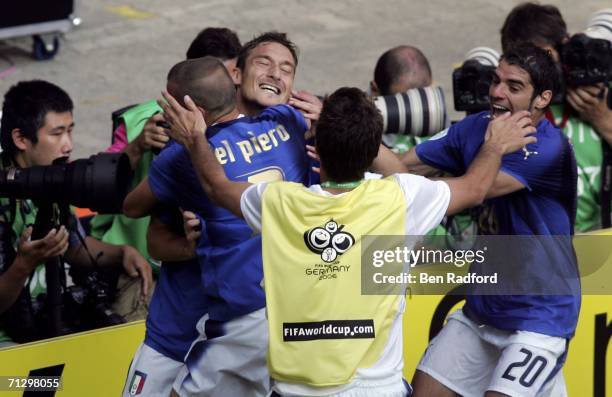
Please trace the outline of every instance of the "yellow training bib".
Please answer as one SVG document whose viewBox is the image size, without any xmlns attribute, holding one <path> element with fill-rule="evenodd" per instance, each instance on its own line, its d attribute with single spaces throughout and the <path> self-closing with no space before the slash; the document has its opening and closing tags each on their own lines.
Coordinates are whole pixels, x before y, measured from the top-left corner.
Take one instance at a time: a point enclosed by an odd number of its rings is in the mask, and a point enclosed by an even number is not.
<svg viewBox="0 0 612 397">
<path fill-rule="evenodd" d="M 363 235 L 401 235 L 405 234 L 406 204 L 400 185 L 392 177 L 382 180 L 368 180 L 348 193 L 338 196 L 323 196 L 310 191 L 299 184 L 284 182 L 270 183 L 264 191 L 262 201 L 262 238 L 265 287 L 270 338 L 268 360 L 271 376 L 276 380 L 322 387 L 347 384 L 352 380 L 357 369 L 371 367 L 380 357 L 388 341 L 389 330 L 399 309 L 400 295 L 361 295 L 361 239 Z"/>
</svg>

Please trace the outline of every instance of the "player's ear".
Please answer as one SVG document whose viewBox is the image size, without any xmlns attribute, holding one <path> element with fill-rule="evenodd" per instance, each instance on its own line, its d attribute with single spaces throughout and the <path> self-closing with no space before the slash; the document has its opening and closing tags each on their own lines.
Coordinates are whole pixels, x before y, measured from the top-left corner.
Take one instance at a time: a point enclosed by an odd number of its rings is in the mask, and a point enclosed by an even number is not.
<svg viewBox="0 0 612 397">
<path fill-rule="evenodd" d="M 373 79 L 370 83 L 370 93 L 372 97 L 379 96 L 380 94 L 378 87 L 375 81 Z"/>
<path fill-rule="evenodd" d="M 233 67 L 229 72 L 231 78 L 235 86 L 236 85 L 240 85 L 241 79 L 241 73 L 239 68 L 237 67 Z"/>
<path fill-rule="evenodd" d="M 197 108 L 200 112 L 202 115 L 204 119 L 206 119 L 206 115 L 207 113 L 205 109 L 203 107 L 197 106 Z"/>
<path fill-rule="evenodd" d="M 538 110 L 544 110 L 550 103 L 552 99 L 552 91 L 550 90 L 545 90 L 535 98 L 534 103 L 534 108 Z"/>
<path fill-rule="evenodd" d="M 14 144 L 18 149 L 23 151 L 27 150 L 29 144 L 31 143 L 29 139 L 23 135 L 20 129 L 16 128 L 11 131 L 11 133 L 12 139 Z"/>
<path fill-rule="evenodd" d="M 238 67 L 234 67 L 230 72 L 230 75 L 235 85 L 239 85 L 241 84 L 242 72 Z"/>
</svg>

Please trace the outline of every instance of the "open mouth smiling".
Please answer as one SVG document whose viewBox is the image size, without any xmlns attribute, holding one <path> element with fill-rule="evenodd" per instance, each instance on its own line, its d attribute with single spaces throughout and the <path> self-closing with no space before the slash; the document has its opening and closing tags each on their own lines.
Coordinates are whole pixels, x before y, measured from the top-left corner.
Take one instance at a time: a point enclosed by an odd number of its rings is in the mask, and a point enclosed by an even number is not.
<svg viewBox="0 0 612 397">
<path fill-rule="evenodd" d="M 509 112 L 512 111 L 508 108 L 504 106 L 496 104 L 493 104 L 492 107 L 493 112 L 496 114 L 502 114 L 506 112 Z"/>
<path fill-rule="evenodd" d="M 270 84 L 266 83 L 263 83 L 259 85 L 259 87 L 260 89 L 268 91 L 276 95 L 280 95 L 281 91 L 280 88 Z"/>
</svg>

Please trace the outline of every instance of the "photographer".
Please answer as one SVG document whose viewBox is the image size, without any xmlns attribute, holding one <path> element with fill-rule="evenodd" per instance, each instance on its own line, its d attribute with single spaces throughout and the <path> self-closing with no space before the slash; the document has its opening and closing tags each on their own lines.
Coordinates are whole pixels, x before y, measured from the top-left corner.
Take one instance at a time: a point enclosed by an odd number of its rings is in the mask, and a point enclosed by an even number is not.
<svg viewBox="0 0 612 397">
<path fill-rule="evenodd" d="M 388 50 L 379 57 L 374 70 L 374 78 L 370 83 L 370 92 L 373 97 L 394 95 L 406 92 L 411 89 L 426 87 L 432 85 L 432 72 L 428 61 L 424 54 L 417 48 L 409 45 L 401 45 Z M 412 135 L 390 134 L 383 134 L 383 141 L 392 147 L 394 151 L 401 153 L 416 145 L 421 139 Z"/>
<path fill-rule="evenodd" d="M 557 125 L 570 140 L 575 153 L 578 171 L 578 202 L 575 228 L 578 233 L 601 228 L 601 205 L 599 197 L 601 188 L 602 140 L 612 144 L 612 112 L 605 103 L 610 90 L 601 84 L 594 86 L 567 87 L 563 103 L 552 105 L 547 117 Z M 504 51 L 515 43 L 526 41 L 549 51 L 561 69 L 561 49 L 569 40 L 566 24 L 556 6 L 524 3 L 515 7 L 508 15 L 501 30 L 501 40 Z"/>
<path fill-rule="evenodd" d="M 1 244 L 0 257 L 0 291 L 0 310 L 3 314 L 0 327 L 6 331 L 20 329 L 20 324 L 14 324 L 18 319 L 9 312 L 26 313 L 37 316 L 35 301 L 46 292 L 46 287 L 43 262 L 61 254 L 70 265 L 81 266 L 91 266 L 93 261 L 102 266 L 108 266 L 122 263 L 125 271 L 132 277 L 141 276 L 144 299 L 149 290 L 152 278 L 151 270 L 144 258 L 132 247 L 107 244 L 89 237 L 82 238 L 83 232 L 74 215 L 70 214 L 69 226 L 51 230 L 42 240 L 31 240 L 32 228 L 38 212 L 38 206 L 29 199 L 19 200 L 4 197 L 0 199 L 2 210 L 0 225 Z M 72 133 L 74 125 L 72 113 L 73 104 L 67 93 L 53 84 L 39 80 L 19 82 L 5 94 L 0 131 L 0 141 L 2 145 L 2 169 L 48 166 L 56 159 L 68 160 L 72 150 Z M 20 342 L 28 339 L 14 331 L 9 337 Z M 31 330 L 34 339 L 46 334 L 44 329 Z M 5 334 L 0 337 L 7 341 L 9 335 Z M 35 322 L 33 327 L 40 327 L 41 322 Z"/>
</svg>

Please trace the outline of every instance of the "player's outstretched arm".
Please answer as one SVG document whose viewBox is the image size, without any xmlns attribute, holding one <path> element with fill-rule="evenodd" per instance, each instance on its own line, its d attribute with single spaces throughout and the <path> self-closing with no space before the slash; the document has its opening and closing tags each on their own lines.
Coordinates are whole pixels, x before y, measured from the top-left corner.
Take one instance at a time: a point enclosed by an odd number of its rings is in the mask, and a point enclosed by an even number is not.
<svg viewBox="0 0 612 397">
<path fill-rule="evenodd" d="M 189 96 L 185 96 L 184 101 L 187 109 L 177 102 L 175 98 L 166 92 L 161 92 L 165 101 L 159 100 L 159 105 L 163 108 L 166 121 L 171 126 L 170 136 L 185 147 L 189 152 L 195 171 L 204 190 L 210 199 L 238 216 L 242 217 L 240 203 L 241 195 L 250 185 L 250 183 L 229 181 L 222 167 L 218 162 L 205 136 L 206 128 L 206 123 L 204 119 L 205 109 L 197 106 Z"/>
<path fill-rule="evenodd" d="M 400 155 L 395 154 L 381 143 L 377 157 L 374 160 L 371 167 L 374 172 L 387 176 L 397 173 L 410 173 L 429 177 L 436 176 L 440 174 L 441 171 L 424 163 L 418 158 L 414 147 L 408 151 Z"/>
<path fill-rule="evenodd" d="M 158 201 L 152 191 L 148 182 L 148 177 L 146 177 L 125 197 L 123 204 L 123 213 L 130 218 L 138 218 L 150 215 L 153 209 L 158 202 Z"/>
<path fill-rule="evenodd" d="M 445 179 L 451 190 L 451 198 L 446 214 L 452 214 L 480 204 L 486 197 L 493 184 L 498 176 L 502 156 L 516 151 L 530 143 L 536 142 L 536 138 L 528 135 L 536 133 L 536 129 L 532 124 L 529 112 L 521 111 L 512 115 L 508 113 L 497 117 L 489 123 L 484 142 L 477 156 L 463 176 L 456 178 Z"/>
</svg>

